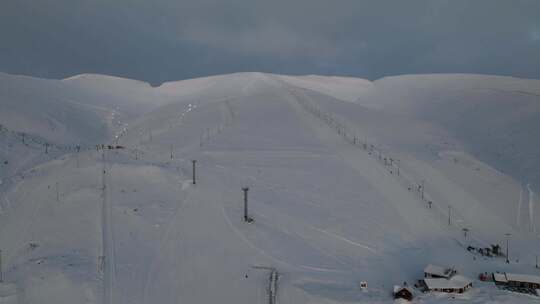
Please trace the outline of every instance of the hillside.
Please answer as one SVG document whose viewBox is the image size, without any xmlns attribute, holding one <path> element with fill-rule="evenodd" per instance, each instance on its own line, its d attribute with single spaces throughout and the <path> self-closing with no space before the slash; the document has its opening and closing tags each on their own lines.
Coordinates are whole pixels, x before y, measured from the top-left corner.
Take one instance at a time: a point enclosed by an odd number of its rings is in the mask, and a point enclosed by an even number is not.
<svg viewBox="0 0 540 304">
<path fill-rule="evenodd" d="M 2 166 L 0 237 L 5 281 L 17 285 L 19 303 L 246 303 L 269 302 L 268 286 L 278 286 L 274 294 L 280 303 L 391 303 L 391 286 L 420 279 L 428 263 L 456 266 L 461 273 L 473 279 L 481 272 L 506 271 L 535 273 L 535 257 L 538 250 L 536 230 L 538 223 L 537 190 L 540 161 L 533 131 L 539 130 L 539 81 L 475 75 L 416 75 L 387 78 L 373 82 L 351 78 L 315 76 L 287 76 L 256 73 L 240 73 L 167 83 L 155 88 L 141 82 L 99 75 L 84 75 L 58 81 L 0 74 L 0 123 L 4 127 L 0 135 Z M 531 297 L 498 290 L 492 283 L 474 282 L 474 290 L 457 298 L 467 302 L 530 303 Z M 510 265 L 501 258 L 487 258 L 467 252 L 466 247 L 506 243 L 505 233 L 511 233 Z M 423 303 L 455 303 L 451 297 L 417 294 Z M 255 222 L 243 222 L 243 187 L 249 187 L 249 215 Z M 192 160 L 197 160 L 197 183 L 192 183 Z M 273 268 L 280 275 L 276 285 L 268 278 Z M 95 149 L 96 144 L 120 146 L 124 149 Z M 359 281 L 368 281 L 368 292 L 359 291 Z M 52 144 L 45 155 L 44 143 Z"/>
</svg>

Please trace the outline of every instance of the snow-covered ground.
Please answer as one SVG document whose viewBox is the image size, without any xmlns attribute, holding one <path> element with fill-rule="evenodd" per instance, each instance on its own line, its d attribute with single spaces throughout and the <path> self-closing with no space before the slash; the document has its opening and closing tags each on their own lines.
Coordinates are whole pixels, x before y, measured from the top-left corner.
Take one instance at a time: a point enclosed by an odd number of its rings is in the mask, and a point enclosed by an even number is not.
<svg viewBox="0 0 540 304">
<path fill-rule="evenodd" d="M 539 219 L 538 195 L 540 146 L 534 136 L 540 128 L 540 81 L 476 75 L 428 75 L 391 77 L 372 82 L 355 78 L 312 76 L 286 76 L 257 73 L 241 73 L 167 83 L 154 89 L 145 83 L 101 75 L 82 75 L 59 81 L 0 74 L 0 212 L 0 245 L 5 282 L 15 284 L 19 303 L 268 303 L 272 268 L 279 274 L 275 292 L 278 303 L 390 303 L 393 285 L 417 281 L 427 263 L 455 266 L 461 274 L 475 279 L 472 290 L 460 296 L 415 293 L 417 303 L 529 303 L 539 298 L 498 290 L 493 284 L 476 281 L 479 272 L 507 271 L 540 274 L 534 266 L 540 245 L 536 229 Z M 506 233 L 510 233 L 510 265 L 501 258 L 486 258 L 468 253 L 466 246 L 506 245 Z M 243 223 L 243 187 L 249 187 L 249 213 L 254 223 Z M 197 183 L 193 186 L 191 165 L 197 159 Z M 126 149 L 96 149 L 96 144 L 122 146 Z M 360 280 L 369 282 L 367 292 L 359 289 Z M 466 239 L 462 228 L 469 229 Z"/>
</svg>

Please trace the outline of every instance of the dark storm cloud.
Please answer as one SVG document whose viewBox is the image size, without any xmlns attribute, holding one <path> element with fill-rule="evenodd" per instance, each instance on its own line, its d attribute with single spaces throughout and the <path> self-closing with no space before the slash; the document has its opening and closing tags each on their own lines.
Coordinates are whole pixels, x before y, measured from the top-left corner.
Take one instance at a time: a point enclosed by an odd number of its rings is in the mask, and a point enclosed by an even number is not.
<svg viewBox="0 0 540 304">
<path fill-rule="evenodd" d="M 2 0 L 0 4 L 0 71 L 56 78 L 87 72 L 103 73 L 145 80 L 155 83 L 173 79 L 239 71 L 261 71 L 281 73 L 308 73 L 352 75 L 374 79 L 386 75 L 409 73 L 455 72 L 488 73 L 540 78 L 540 1 L 456 0 L 395 1 L 327 0 L 276 0 L 270 1 L 240 0 Z"/>
</svg>

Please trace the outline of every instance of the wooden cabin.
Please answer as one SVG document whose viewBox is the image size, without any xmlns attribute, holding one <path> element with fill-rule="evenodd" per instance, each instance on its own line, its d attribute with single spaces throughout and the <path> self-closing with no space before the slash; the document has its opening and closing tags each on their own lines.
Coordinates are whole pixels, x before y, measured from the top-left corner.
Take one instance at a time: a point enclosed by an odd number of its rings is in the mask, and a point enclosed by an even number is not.
<svg viewBox="0 0 540 304">
<path fill-rule="evenodd" d="M 506 285 L 512 287 L 534 289 L 540 289 L 540 277 L 535 275 L 518 274 L 508 273 L 494 273 L 493 278 L 494 282 L 499 285 Z"/>
<path fill-rule="evenodd" d="M 394 299 L 404 299 L 410 301 L 413 299 L 413 295 L 412 290 L 406 287 L 396 286 L 398 285 L 395 285 L 393 291 L 393 295 Z"/>
</svg>

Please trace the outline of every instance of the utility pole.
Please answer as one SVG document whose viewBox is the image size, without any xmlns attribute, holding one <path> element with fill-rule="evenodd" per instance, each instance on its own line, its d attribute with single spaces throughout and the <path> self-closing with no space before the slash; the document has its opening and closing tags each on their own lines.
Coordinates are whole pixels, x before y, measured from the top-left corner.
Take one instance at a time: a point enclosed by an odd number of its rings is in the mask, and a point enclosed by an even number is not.
<svg viewBox="0 0 540 304">
<path fill-rule="evenodd" d="M 248 216 L 248 195 L 249 187 L 244 187 L 242 189 L 244 193 L 244 221 L 248 223 L 250 223 L 254 220 Z"/>
<path fill-rule="evenodd" d="M 107 251 L 106 244 L 107 242 L 105 232 L 106 227 L 107 223 L 106 214 L 106 173 L 105 152 L 106 151 L 102 150 L 102 173 L 101 171 L 102 179 L 102 186 L 101 188 L 102 192 L 101 196 L 102 200 L 101 212 L 102 210 L 101 218 L 102 240 L 102 250 L 101 254 L 98 259 L 99 262 L 98 265 L 99 268 L 102 273 L 105 274 L 105 259 Z M 106 289 L 105 285 L 104 289 Z M 105 280 L 104 283 L 105 284 Z"/>
<path fill-rule="evenodd" d="M 192 184 L 195 185 L 196 183 L 196 164 L 197 160 L 192 160 Z"/>
<path fill-rule="evenodd" d="M 509 256 L 509 239 L 511 235 L 510 233 L 507 233 L 505 234 L 507 238 L 506 239 L 506 263 L 508 264 L 510 263 Z"/>
<path fill-rule="evenodd" d="M 77 153 L 76 156 L 76 165 L 78 169 L 80 165 L 79 162 L 79 153 L 81 148 L 80 145 L 77 145 L 76 148 Z"/>
<path fill-rule="evenodd" d="M 47 143 L 43 144 L 45 145 L 45 154 L 48 154 L 48 150 L 49 144 Z"/>
<path fill-rule="evenodd" d="M 2 250 L 0 250 L 0 283 L 3 283 L 3 278 L 2 263 Z"/>
<path fill-rule="evenodd" d="M 56 182 L 55 186 L 56 190 L 56 199 L 58 203 L 59 201 L 59 182 Z"/>
<path fill-rule="evenodd" d="M 508 258 L 509 252 L 509 248 L 508 250 L 509 242 L 507 237 L 506 241 L 507 245 L 506 243 L 506 250 L 507 248 L 506 252 L 507 250 L 506 257 L 506 263 L 509 263 L 509 256 Z"/>
<path fill-rule="evenodd" d="M 171 143 L 170 148 L 170 158 L 173 159 L 173 146 Z"/>
<path fill-rule="evenodd" d="M 425 182 L 426 181 L 422 180 L 421 187 L 421 199 L 424 200 L 424 194 Z"/>
<path fill-rule="evenodd" d="M 452 225 L 451 224 L 451 207 L 449 204 L 448 209 L 448 226 Z"/>
<path fill-rule="evenodd" d="M 25 133 L 22 133 L 22 143 L 25 144 Z"/>
</svg>

